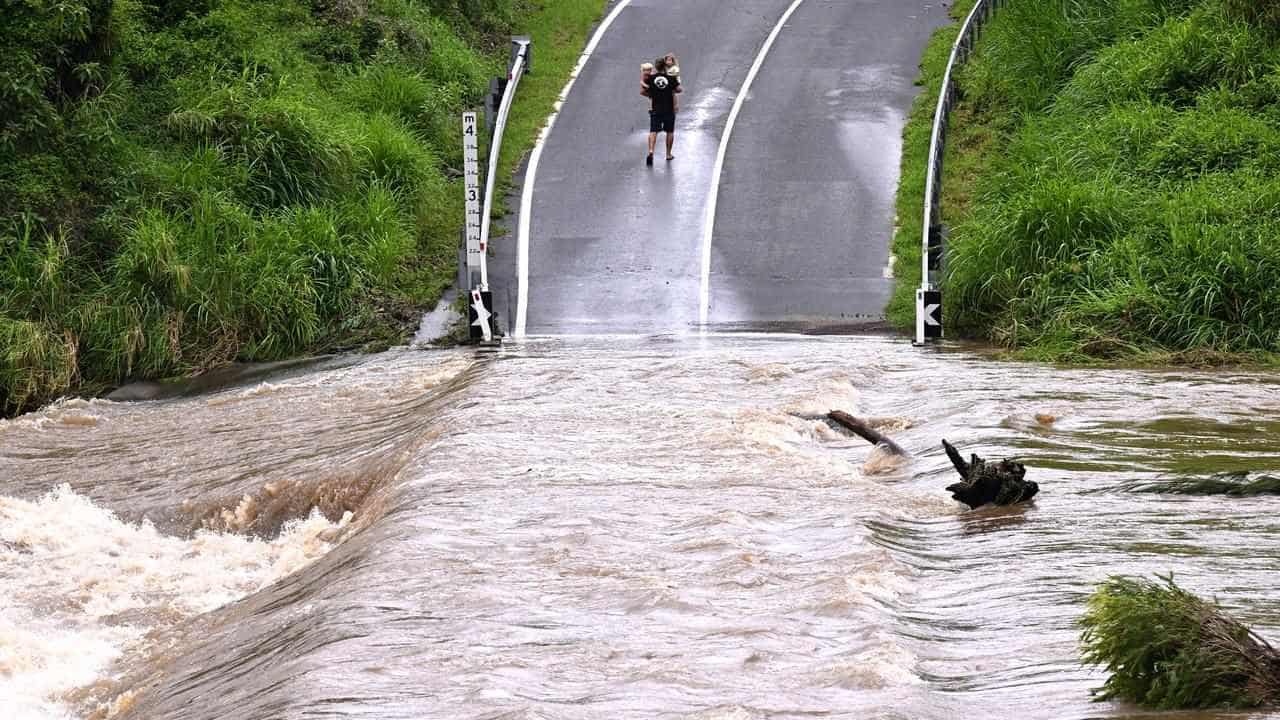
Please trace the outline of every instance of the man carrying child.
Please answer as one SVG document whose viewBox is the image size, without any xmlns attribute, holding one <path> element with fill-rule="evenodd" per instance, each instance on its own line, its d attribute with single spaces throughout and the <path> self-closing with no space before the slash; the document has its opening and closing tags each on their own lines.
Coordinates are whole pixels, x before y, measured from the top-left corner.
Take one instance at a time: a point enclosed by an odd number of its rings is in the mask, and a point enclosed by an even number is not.
<svg viewBox="0 0 1280 720">
<path fill-rule="evenodd" d="M 674 140 L 675 120 L 678 104 L 677 94 L 682 92 L 679 76 L 679 69 L 674 54 L 669 53 L 654 62 L 651 67 L 647 62 L 642 67 L 642 84 L 641 94 L 651 99 L 650 117 L 650 133 L 648 139 L 648 153 L 645 165 L 652 166 L 658 132 L 666 132 L 666 158 L 669 162 L 675 157 L 672 153 Z"/>
</svg>

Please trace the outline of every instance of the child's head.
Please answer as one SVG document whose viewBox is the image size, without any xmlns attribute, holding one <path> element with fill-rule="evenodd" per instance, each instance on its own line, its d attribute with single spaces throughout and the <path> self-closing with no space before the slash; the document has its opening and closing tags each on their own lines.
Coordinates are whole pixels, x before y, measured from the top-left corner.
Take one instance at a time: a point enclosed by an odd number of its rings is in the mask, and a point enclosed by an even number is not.
<svg viewBox="0 0 1280 720">
<path fill-rule="evenodd" d="M 642 73 L 653 73 L 655 68 L 653 63 L 645 62 L 641 66 Z"/>
</svg>

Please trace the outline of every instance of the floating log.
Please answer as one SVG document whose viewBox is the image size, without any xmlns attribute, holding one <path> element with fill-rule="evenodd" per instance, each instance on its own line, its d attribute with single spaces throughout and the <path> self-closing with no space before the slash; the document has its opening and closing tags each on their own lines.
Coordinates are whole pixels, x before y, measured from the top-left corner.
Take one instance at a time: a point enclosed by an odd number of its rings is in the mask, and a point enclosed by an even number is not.
<svg viewBox="0 0 1280 720">
<path fill-rule="evenodd" d="M 888 437 L 868 425 L 865 421 L 838 410 L 832 410 L 827 416 L 831 421 L 845 428 L 874 445 L 883 445 L 890 453 L 907 457 L 908 453 Z"/>
<path fill-rule="evenodd" d="M 952 493 L 952 497 L 973 509 L 988 504 L 1006 506 L 1029 500 L 1038 493 L 1039 488 L 1036 482 L 1025 480 L 1025 465 L 1009 459 L 991 463 L 972 453 L 970 461 L 965 461 L 955 447 L 943 438 L 942 442 L 947 455 L 964 481 L 947 486 L 946 490 Z"/>
</svg>

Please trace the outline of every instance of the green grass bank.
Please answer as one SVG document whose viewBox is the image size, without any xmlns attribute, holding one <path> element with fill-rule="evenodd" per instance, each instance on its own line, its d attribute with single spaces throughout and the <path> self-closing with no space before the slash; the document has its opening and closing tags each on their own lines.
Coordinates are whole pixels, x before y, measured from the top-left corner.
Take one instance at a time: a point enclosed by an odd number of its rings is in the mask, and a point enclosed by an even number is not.
<svg viewBox="0 0 1280 720">
<path fill-rule="evenodd" d="M 953 116 L 944 187 L 943 213 L 949 232 L 944 279 L 950 332 L 995 341 L 1026 358 L 1072 362 L 1253 360 L 1273 363 L 1280 348 L 1280 327 L 1270 310 L 1280 298 L 1280 7 L 1280 0 L 1012 0 L 989 25 L 972 60 L 957 75 L 964 99 Z M 921 81 L 925 88 L 907 127 L 896 247 L 900 280 L 889 314 L 896 324 L 910 325 L 919 271 L 922 194 L 933 105 L 956 26 L 940 32 L 924 56 Z M 952 10 L 959 18 L 973 6 L 963 0 Z"/>
<path fill-rule="evenodd" d="M 538 62 L 504 150 L 506 172 L 529 147 L 554 98 L 539 86 L 562 85 L 605 0 L 16 0 L 6 3 L 0 31 L 0 415 L 15 414 L 67 393 L 90 392 L 129 380 L 187 375 L 231 361 L 263 361 L 346 348 L 385 346 L 407 338 L 422 309 L 434 304 L 455 276 L 457 237 L 462 223 L 460 111 L 482 105 L 490 77 L 506 70 L 509 34 L 533 34 Z"/>
</svg>

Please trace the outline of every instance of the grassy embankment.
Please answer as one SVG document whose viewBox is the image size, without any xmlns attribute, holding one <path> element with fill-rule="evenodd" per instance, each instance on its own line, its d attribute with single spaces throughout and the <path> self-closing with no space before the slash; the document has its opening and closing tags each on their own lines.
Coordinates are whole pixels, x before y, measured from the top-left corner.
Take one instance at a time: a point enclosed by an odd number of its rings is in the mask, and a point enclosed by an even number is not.
<svg viewBox="0 0 1280 720">
<path fill-rule="evenodd" d="M 14 413 L 68 392 L 91 391 L 127 380 L 190 374 L 231 360 L 254 361 L 400 341 L 453 279 L 461 214 L 459 111 L 482 103 L 490 76 L 505 70 L 510 32 L 533 32 L 539 67 L 524 94 L 504 157 L 525 152 L 555 96 L 537 88 L 561 85 L 605 0 L 532 3 L 522 0 L 202 0 L 163 3 L 134 0 L 63 0 L 7 4 L 0 32 L 0 414 Z"/>
<path fill-rule="evenodd" d="M 1029 358 L 1082 362 L 1246 359 L 1273 362 L 1280 347 L 1280 326 L 1271 310 L 1280 300 L 1280 23 L 1280 0 L 1100 0 L 1093 2 L 1014 0 L 997 15 L 959 79 L 965 99 L 954 115 L 942 204 L 949 236 L 944 285 L 950 331 L 993 340 Z M 909 324 L 919 272 L 920 219 L 929 122 L 954 27 L 940 34 L 925 56 L 922 79 L 927 89 L 913 113 L 907 133 L 899 211 L 901 228 L 895 240 L 900 282 L 890 311 L 895 323 Z M 953 11 L 958 15 L 973 5 L 962 0 Z"/>
</svg>

